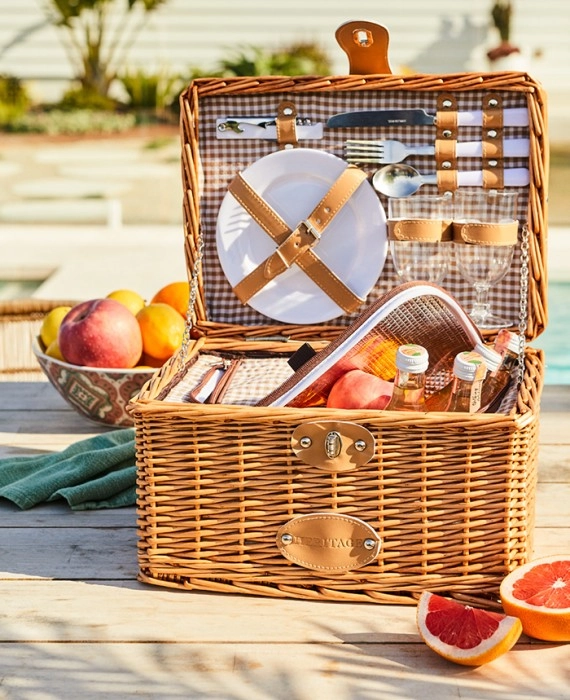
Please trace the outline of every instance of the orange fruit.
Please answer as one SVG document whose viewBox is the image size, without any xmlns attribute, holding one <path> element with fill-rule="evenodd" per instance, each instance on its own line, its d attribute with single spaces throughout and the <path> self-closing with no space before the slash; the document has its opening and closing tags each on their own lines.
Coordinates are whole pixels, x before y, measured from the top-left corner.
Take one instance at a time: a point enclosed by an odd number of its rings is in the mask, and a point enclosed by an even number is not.
<svg viewBox="0 0 570 700">
<path fill-rule="evenodd" d="M 141 295 L 134 291 L 129 289 L 118 289 L 120 290 L 115 290 L 107 295 L 107 299 L 113 299 L 121 303 L 135 315 L 144 307 L 145 301 Z"/>
<path fill-rule="evenodd" d="M 518 567 L 504 578 L 500 587 L 500 596 L 505 612 L 520 618 L 525 634 L 538 639 L 549 641 L 570 641 L 570 555 L 554 555 L 540 558 Z"/>
<path fill-rule="evenodd" d="M 175 281 L 164 286 L 151 298 L 151 303 L 166 303 L 175 309 L 181 315 L 186 318 L 189 299 L 189 283 L 186 281 Z"/>
<path fill-rule="evenodd" d="M 170 305 L 163 303 L 151 303 L 140 310 L 136 317 L 139 323 L 143 342 L 143 352 L 155 359 L 164 361 L 172 356 L 182 343 L 185 326 L 185 322 L 181 315 Z M 144 360 L 145 364 L 151 363 Z"/>
<path fill-rule="evenodd" d="M 444 658 L 462 665 L 475 666 L 490 662 L 511 649 L 517 641 L 522 631 L 522 625 L 518 618 L 465 605 L 432 593 L 424 591 L 420 597 L 417 609 L 417 625 L 421 638 L 431 649 Z"/>
</svg>

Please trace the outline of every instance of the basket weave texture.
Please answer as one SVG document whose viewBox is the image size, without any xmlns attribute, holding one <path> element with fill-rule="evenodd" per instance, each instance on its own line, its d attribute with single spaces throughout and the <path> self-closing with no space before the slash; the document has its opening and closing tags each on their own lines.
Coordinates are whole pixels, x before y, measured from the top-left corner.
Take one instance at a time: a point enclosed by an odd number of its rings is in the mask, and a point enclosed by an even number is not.
<svg viewBox="0 0 570 700">
<path fill-rule="evenodd" d="M 0 301 L 0 381 L 30 381 L 47 380 L 32 350 L 32 340 L 37 336 L 44 317 L 53 309 L 59 306 L 72 306 L 76 301 L 62 300 L 23 299 L 19 300 Z"/>
<path fill-rule="evenodd" d="M 172 403 L 160 399 L 179 374 L 178 360 L 189 361 L 201 349 L 247 352 L 292 352 L 304 341 L 328 341 L 353 320 L 347 316 L 325 325 L 293 326 L 257 320 L 224 293 L 225 281 L 217 276 L 215 256 L 215 212 L 235 164 L 220 162 L 204 117 L 215 100 L 215 110 L 241 100 L 300 99 L 328 104 L 339 95 L 357 110 L 377 91 L 395 92 L 398 106 L 415 106 L 442 91 L 452 91 L 469 102 L 485 91 L 500 91 L 508 105 L 528 105 L 530 124 L 524 135 L 530 139 L 530 186 L 523 190 L 521 217 L 528 226 L 529 280 L 525 332 L 528 339 L 537 337 L 546 325 L 546 204 L 548 161 L 545 99 L 539 85 L 524 73 L 466 74 L 445 75 L 198 79 L 181 95 L 182 174 L 184 195 L 185 251 L 189 271 L 197 281 L 191 339 L 184 358 L 173 358 L 130 404 L 135 424 L 138 472 L 139 576 L 142 581 L 176 588 L 311 599 L 374 602 L 412 602 L 425 589 L 492 604 L 504 575 L 531 558 L 538 443 L 538 417 L 544 370 L 543 352 L 526 348 L 524 375 L 513 410 L 508 414 L 457 414 L 248 407 Z M 359 569 L 336 575 L 304 568 L 285 559 L 276 548 L 276 531 L 295 516 L 330 511 L 353 516 L 368 522 L 384 541 L 378 559 Z M 291 434 L 302 423 L 326 420 L 353 421 L 367 428 L 375 438 L 376 454 L 366 466 L 347 472 L 331 474 L 304 466 L 291 450 Z M 521 249 L 504 295 L 504 307 L 518 314 Z M 371 299 L 395 284 L 388 270 Z M 287 342 L 260 340 L 268 336 L 286 336 Z M 350 134 L 344 129 L 336 149 Z M 214 177 L 216 194 L 207 190 Z"/>
</svg>

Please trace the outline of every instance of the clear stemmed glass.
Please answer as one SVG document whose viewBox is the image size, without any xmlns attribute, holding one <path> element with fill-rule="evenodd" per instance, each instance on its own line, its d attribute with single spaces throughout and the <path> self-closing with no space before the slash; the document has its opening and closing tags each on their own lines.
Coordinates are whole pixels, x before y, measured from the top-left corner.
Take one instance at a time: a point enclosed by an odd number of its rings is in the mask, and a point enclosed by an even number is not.
<svg viewBox="0 0 570 700">
<path fill-rule="evenodd" d="M 498 328 L 510 325 L 510 321 L 491 312 L 490 292 L 506 275 L 512 263 L 518 228 L 516 217 L 517 194 L 513 192 L 491 190 L 457 191 L 454 200 L 454 248 L 456 265 L 461 275 L 473 286 L 475 293 L 475 301 L 469 315 L 479 328 L 487 329 Z"/>
<path fill-rule="evenodd" d="M 477 326 L 484 329 L 500 328 L 510 325 L 510 321 L 492 313 L 489 298 L 490 289 L 501 281 L 506 275 L 512 262 L 514 249 L 514 245 L 501 245 L 455 244 L 455 258 L 458 269 L 462 276 L 473 286 L 475 293 L 475 300 L 470 312 L 470 316 Z"/>
<path fill-rule="evenodd" d="M 404 282 L 423 280 L 438 284 L 442 282 L 448 270 L 451 259 L 451 243 L 442 239 L 445 224 L 451 220 L 451 197 L 444 195 L 416 195 L 404 198 L 389 198 L 389 226 L 400 233 L 396 236 L 390 236 L 390 249 L 394 267 L 399 278 Z"/>
</svg>

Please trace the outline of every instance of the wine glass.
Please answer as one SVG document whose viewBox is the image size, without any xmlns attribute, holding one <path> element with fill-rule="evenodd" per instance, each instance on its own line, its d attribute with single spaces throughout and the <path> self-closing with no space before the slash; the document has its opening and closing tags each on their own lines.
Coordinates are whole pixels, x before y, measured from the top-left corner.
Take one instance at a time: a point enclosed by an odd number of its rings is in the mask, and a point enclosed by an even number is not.
<svg viewBox="0 0 570 700">
<path fill-rule="evenodd" d="M 455 197 L 454 240 L 455 261 L 460 274 L 472 285 L 475 292 L 475 300 L 469 315 L 479 328 L 486 329 L 498 328 L 510 325 L 510 321 L 492 312 L 489 296 L 490 290 L 502 281 L 511 266 L 518 232 L 518 223 L 515 218 L 517 197 L 517 193 L 493 190 L 457 192 Z"/>
<path fill-rule="evenodd" d="M 422 280 L 440 284 L 447 273 L 451 259 L 450 222 L 452 218 L 451 195 L 413 195 L 405 198 L 389 198 L 388 226 L 390 237 L 389 245 L 394 267 L 399 278 L 404 282 Z"/>
</svg>

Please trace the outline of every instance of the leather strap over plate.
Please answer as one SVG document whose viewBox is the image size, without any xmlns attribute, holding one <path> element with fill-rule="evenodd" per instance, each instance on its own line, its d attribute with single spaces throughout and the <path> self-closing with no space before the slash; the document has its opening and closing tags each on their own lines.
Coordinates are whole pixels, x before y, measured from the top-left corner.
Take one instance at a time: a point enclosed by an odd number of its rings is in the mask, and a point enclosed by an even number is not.
<svg viewBox="0 0 570 700">
<path fill-rule="evenodd" d="M 365 302 L 350 290 L 322 261 L 313 250 L 333 218 L 367 177 L 361 169 L 349 165 L 341 174 L 309 216 L 292 230 L 287 225 L 281 218 L 253 189 L 239 173 L 230 184 L 229 191 L 259 225 L 278 244 L 276 250 L 233 288 L 234 293 L 244 304 L 270 281 L 287 270 L 291 265 L 296 264 L 341 308 L 349 314 Z"/>
</svg>

